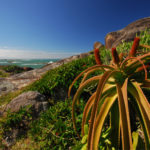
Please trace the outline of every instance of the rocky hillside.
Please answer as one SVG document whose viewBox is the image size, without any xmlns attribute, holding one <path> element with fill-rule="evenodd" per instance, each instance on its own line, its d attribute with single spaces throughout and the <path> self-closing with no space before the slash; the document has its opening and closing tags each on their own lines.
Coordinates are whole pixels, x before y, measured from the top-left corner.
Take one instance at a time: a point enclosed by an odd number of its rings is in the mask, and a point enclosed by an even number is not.
<svg viewBox="0 0 150 150">
<path fill-rule="evenodd" d="M 44 67 L 40 69 L 36 69 L 13 75 L 9 77 L 4 78 L 0 78 L 0 97 L 3 94 L 7 94 L 8 92 L 17 90 L 28 85 L 33 82 L 37 80 L 45 73 L 49 70 L 53 69 L 63 64 L 65 64 L 72 61 L 77 59 L 79 58 L 83 58 L 91 54 L 87 53 L 83 53 L 83 54 L 72 56 L 68 58 L 64 59 L 54 63 L 47 65 Z"/>
<path fill-rule="evenodd" d="M 122 43 L 122 41 L 128 42 L 133 40 L 137 33 L 138 35 L 139 33 L 147 28 L 150 28 L 150 17 L 148 17 L 146 18 L 140 19 L 128 25 L 124 28 L 120 30 L 108 33 L 105 38 L 105 45 L 107 49 L 109 49 L 113 47 L 115 47 L 121 43 Z"/>
</svg>

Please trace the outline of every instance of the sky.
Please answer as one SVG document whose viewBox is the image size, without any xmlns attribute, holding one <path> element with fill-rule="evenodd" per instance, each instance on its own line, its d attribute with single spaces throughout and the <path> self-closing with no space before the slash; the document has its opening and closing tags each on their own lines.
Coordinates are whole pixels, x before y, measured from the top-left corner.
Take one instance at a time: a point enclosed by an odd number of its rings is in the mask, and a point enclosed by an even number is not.
<svg viewBox="0 0 150 150">
<path fill-rule="evenodd" d="M 119 30 L 123 28 L 129 24 L 139 19 L 150 16 L 150 0 L 107 0 L 0 0 L 0 58 L 63 58 L 89 51 L 93 49 L 93 45 L 95 41 L 99 41 L 104 44 L 106 34 L 110 32 Z"/>
</svg>

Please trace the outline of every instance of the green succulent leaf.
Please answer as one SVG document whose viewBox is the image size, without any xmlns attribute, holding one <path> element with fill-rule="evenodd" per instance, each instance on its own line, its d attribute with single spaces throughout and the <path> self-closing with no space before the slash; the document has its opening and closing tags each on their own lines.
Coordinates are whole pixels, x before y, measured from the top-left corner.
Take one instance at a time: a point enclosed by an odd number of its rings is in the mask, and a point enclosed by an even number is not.
<svg viewBox="0 0 150 150">
<path fill-rule="evenodd" d="M 80 149 L 83 150 L 87 150 L 87 144 L 83 145 L 84 146 Z"/>
<path fill-rule="evenodd" d="M 138 132 L 134 132 L 132 133 L 133 141 L 133 150 L 136 150 L 136 148 L 138 144 L 138 139 L 139 135 L 138 137 Z"/>
<path fill-rule="evenodd" d="M 150 105 L 147 100 L 144 94 L 141 89 L 137 83 L 132 83 L 134 84 L 130 84 L 129 89 L 129 91 L 133 96 L 136 100 L 137 101 L 133 103 L 136 105 L 137 104 L 136 110 L 138 115 L 140 119 L 140 121 L 142 125 L 142 127 L 144 134 L 145 141 L 147 150 L 150 148 L 150 114 L 149 116 L 150 112 Z"/>
<path fill-rule="evenodd" d="M 125 82 L 122 86 L 118 84 L 117 85 L 118 101 L 119 108 L 120 118 L 121 129 L 122 141 L 122 146 L 123 150 L 132 149 L 133 149 L 132 144 L 131 130 L 130 123 L 129 113 L 128 102 L 127 90 L 128 78 L 125 81 Z"/>
<path fill-rule="evenodd" d="M 80 96 L 84 89 L 85 88 L 92 84 L 94 81 L 95 83 L 98 82 L 101 78 L 101 76 L 96 76 L 94 77 L 93 77 L 87 80 L 80 86 L 75 95 L 73 99 L 72 108 L 72 116 L 73 124 L 74 128 L 78 135 L 79 138 L 80 136 L 78 133 L 76 126 L 75 110 L 75 105 Z"/>
<path fill-rule="evenodd" d="M 91 144 L 92 148 L 90 149 L 95 149 L 93 150 L 97 149 L 97 148 L 101 134 L 103 125 L 107 115 L 108 115 L 110 109 L 117 98 L 117 94 L 116 93 L 112 95 L 111 94 L 107 97 L 102 105 L 99 113 L 96 120 L 95 126 L 93 128 L 93 138 L 91 142 Z"/>
<path fill-rule="evenodd" d="M 88 134 L 88 130 L 89 130 L 87 123 L 85 126 L 84 124 L 84 130 L 85 134 Z"/>
<path fill-rule="evenodd" d="M 88 134 L 87 134 L 85 135 L 84 135 L 81 141 L 82 144 L 85 144 L 87 142 Z"/>
</svg>

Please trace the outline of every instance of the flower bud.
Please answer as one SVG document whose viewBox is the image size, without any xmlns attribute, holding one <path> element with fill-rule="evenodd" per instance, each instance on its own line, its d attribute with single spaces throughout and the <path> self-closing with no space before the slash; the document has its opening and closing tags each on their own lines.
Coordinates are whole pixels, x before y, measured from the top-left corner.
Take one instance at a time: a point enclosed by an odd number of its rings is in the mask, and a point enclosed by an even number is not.
<svg viewBox="0 0 150 150">
<path fill-rule="evenodd" d="M 118 52 L 117 54 L 116 48 L 112 48 L 112 58 L 114 63 L 117 64 L 118 64 L 120 60 L 119 59 Z"/>
<path fill-rule="evenodd" d="M 135 56 L 137 48 L 138 48 L 140 39 L 139 37 L 135 37 L 132 47 L 129 53 L 129 56 L 133 57 L 134 56 Z"/>
<path fill-rule="evenodd" d="M 95 49 L 94 52 L 96 62 L 98 65 L 102 65 L 101 59 L 100 58 L 99 49 Z"/>
</svg>

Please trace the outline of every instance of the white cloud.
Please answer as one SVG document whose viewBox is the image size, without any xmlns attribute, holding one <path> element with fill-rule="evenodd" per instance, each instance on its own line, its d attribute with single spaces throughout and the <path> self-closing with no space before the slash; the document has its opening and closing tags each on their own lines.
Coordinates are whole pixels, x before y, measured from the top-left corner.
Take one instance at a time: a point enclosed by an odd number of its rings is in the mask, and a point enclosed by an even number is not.
<svg viewBox="0 0 150 150">
<path fill-rule="evenodd" d="M 31 51 L 27 50 L 23 50 L 7 49 L 0 49 L 0 59 L 44 59 L 49 58 L 47 59 L 58 58 L 64 58 L 74 55 L 78 54 L 77 53 L 67 52 L 53 52 L 39 51 L 33 50 Z"/>
</svg>

